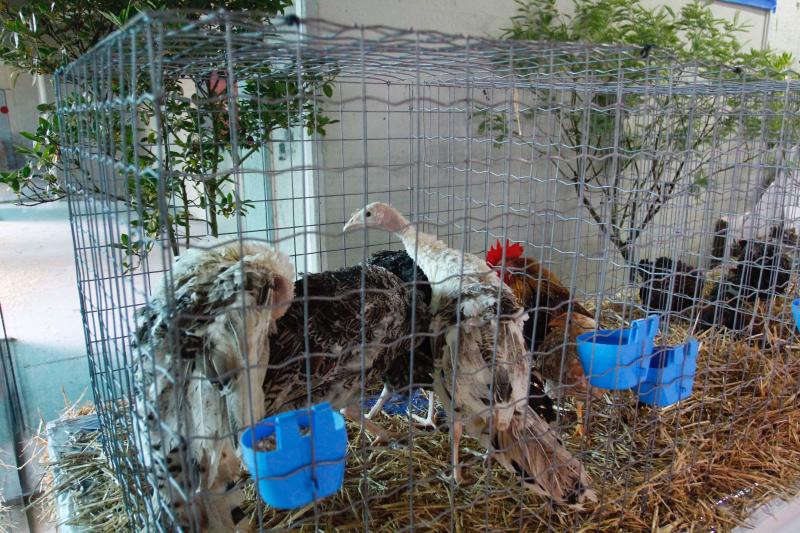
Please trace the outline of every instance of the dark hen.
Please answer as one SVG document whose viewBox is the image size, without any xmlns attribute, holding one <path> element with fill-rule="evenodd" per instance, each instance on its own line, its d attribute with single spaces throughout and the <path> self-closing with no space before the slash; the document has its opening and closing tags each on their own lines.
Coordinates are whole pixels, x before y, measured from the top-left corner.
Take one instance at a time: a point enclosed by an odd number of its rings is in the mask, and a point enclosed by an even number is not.
<svg viewBox="0 0 800 533">
<path fill-rule="evenodd" d="M 431 391 L 433 382 L 433 361 L 430 338 L 427 328 L 431 318 L 427 311 L 431 302 L 431 288 L 426 276 L 405 250 L 393 251 L 388 250 L 375 253 L 368 259 L 367 264 L 385 268 L 400 278 L 404 284 L 417 289 L 417 297 L 422 299 L 422 305 L 417 305 L 417 313 L 425 313 L 417 316 L 417 323 L 423 322 L 424 328 L 415 330 L 415 335 L 419 335 L 420 341 L 413 354 L 413 383 L 408 383 L 411 372 L 411 357 L 397 357 L 382 378 L 385 387 L 376 403 L 366 416 L 371 419 L 380 412 L 384 404 L 394 392 L 403 391 L 412 392 L 415 387 L 422 387 L 428 391 L 429 403 L 427 416 L 423 419 L 412 414 L 414 419 L 426 426 L 435 426 L 435 400 Z"/>
<path fill-rule="evenodd" d="M 398 359 L 407 359 L 412 345 L 411 332 L 412 290 L 395 275 L 382 267 L 366 265 L 307 275 L 295 283 L 296 300 L 276 324 L 276 333 L 270 337 L 271 360 L 264 384 L 266 412 L 273 413 L 326 401 L 350 418 L 361 418 L 358 403 L 363 391 L 380 382 Z M 422 297 L 417 293 L 416 332 L 426 328 L 427 307 Z M 384 441 L 390 438 L 388 432 L 366 420 L 365 427 Z M 363 370 L 365 377 L 362 383 L 362 339 L 363 343 Z M 306 353 L 310 359 L 307 372 Z M 307 304 L 302 300 L 307 293 Z"/>
<path fill-rule="evenodd" d="M 793 237 L 792 232 L 784 232 L 781 226 L 771 228 L 769 237 L 765 240 L 741 240 L 734 249 L 736 256 L 736 263 L 714 287 L 711 292 L 710 303 L 701 310 L 698 327 L 702 330 L 718 325 L 734 331 L 741 331 L 754 321 L 755 312 L 752 306 L 759 299 L 764 300 L 786 293 L 790 282 L 792 264 L 790 257 L 781 251 L 782 244 L 791 244 Z"/>
<path fill-rule="evenodd" d="M 710 302 L 701 309 L 697 327 L 700 332 L 718 325 L 733 331 L 741 331 L 754 321 L 754 311 L 745 298 L 741 294 L 740 287 L 724 279 L 714 284 L 710 298 Z"/>
<path fill-rule="evenodd" d="M 432 292 L 428 279 L 422 271 L 415 263 L 405 250 L 385 250 L 374 253 L 367 261 L 367 264 L 383 267 L 399 277 L 404 283 L 409 284 L 416 283 L 416 287 L 422 294 L 423 301 L 430 306 Z"/>
<path fill-rule="evenodd" d="M 658 257 L 654 263 L 648 260 L 640 261 L 637 270 L 638 275 L 643 281 L 639 291 L 640 297 L 643 304 L 648 311 L 658 312 L 671 311 L 679 313 L 693 306 L 702 295 L 706 277 L 697 269 L 678 260 L 673 263 L 672 259 L 665 257 Z"/>
<path fill-rule="evenodd" d="M 758 298 L 762 299 L 781 294 L 785 294 L 790 281 L 791 261 L 789 257 L 781 251 L 780 235 L 781 231 L 779 227 L 773 227 L 770 236 L 766 241 L 760 240 L 741 241 L 739 247 L 741 251 L 735 268 L 728 279 L 730 283 L 741 287 L 740 295 L 748 301 L 753 302 Z"/>
</svg>

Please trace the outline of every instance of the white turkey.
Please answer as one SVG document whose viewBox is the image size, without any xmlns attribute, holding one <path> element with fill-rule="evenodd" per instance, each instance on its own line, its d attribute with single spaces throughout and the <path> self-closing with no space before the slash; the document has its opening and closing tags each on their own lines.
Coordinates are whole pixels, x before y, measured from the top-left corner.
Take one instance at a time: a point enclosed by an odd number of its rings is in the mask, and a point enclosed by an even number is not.
<svg viewBox="0 0 800 533">
<path fill-rule="evenodd" d="M 432 350 L 435 362 L 434 389 L 445 405 L 452 434 L 454 476 L 460 481 L 458 445 L 463 430 L 480 441 L 500 464 L 517 475 L 532 492 L 549 497 L 555 502 L 577 505 L 597 497 L 588 486 L 588 478 L 583 466 L 562 444 L 553 430 L 529 404 L 529 387 L 532 377 L 530 356 L 525 347 L 522 328 L 526 315 L 511 292 L 481 258 L 449 248 L 434 236 L 422 233 L 390 205 L 376 202 L 353 214 L 345 226 L 345 232 L 367 227 L 395 233 L 402 241 L 409 255 L 414 258 L 432 285 L 431 332 L 436 334 Z"/>
<path fill-rule="evenodd" d="M 132 344 L 135 367 L 134 430 L 142 461 L 154 491 L 152 519 L 162 524 L 173 522 L 186 529 L 208 531 L 234 531 L 241 495 L 242 468 L 238 443 L 241 431 L 265 417 L 262 385 L 270 355 L 267 337 L 293 297 L 294 268 L 285 255 L 255 241 L 220 242 L 214 238 L 188 250 L 177 259 L 137 315 L 137 325 Z"/>
</svg>

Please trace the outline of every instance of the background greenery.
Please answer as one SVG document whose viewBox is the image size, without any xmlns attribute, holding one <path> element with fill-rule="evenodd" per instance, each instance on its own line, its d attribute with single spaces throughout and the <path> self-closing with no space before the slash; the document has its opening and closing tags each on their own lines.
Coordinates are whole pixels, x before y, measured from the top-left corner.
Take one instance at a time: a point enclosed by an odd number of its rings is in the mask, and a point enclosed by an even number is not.
<svg viewBox="0 0 800 533">
<path fill-rule="evenodd" d="M 241 165 L 260 151 L 269 151 L 275 131 L 303 126 L 310 134 L 325 134 L 325 126 L 333 122 L 315 107 L 315 95 L 332 95 L 332 76 L 309 74 L 305 68 L 298 80 L 298 65 L 263 65 L 249 72 L 236 86 L 238 151 L 232 146 L 227 97 L 232 89 L 225 84 L 224 65 L 217 67 L 223 72 L 209 72 L 189 80 L 165 77 L 162 81 L 163 94 L 162 132 L 153 131 L 154 103 L 146 101 L 137 106 L 136 127 L 116 111 L 103 112 L 103 117 L 94 119 L 91 113 L 62 114 L 67 144 L 111 150 L 107 155 L 135 171 L 116 170 L 125 186 L 100 182 L 87 171 L 79 183 L 90 192 L 126 204 L 133 216 L 129 230 L 122 232 L 114 245 L 124 250 L 125 267 L 133 269 L 159 238 L 167 238 L 174 254 L 180 253 L 180 242 L 190 242 L 192 222 L 206 226 L 199 233 L 217 236 L 221 219 L 247 213 L 251 203 L 237 197 L 232 186 L 234 178 L 228 163 L 235 155 Z M 19 71 L 52 78 L 56 70 L 86 53 L 100 40 L 127 22 L 141 10 L 167 8 L 208 9 L 223 8 L 244 11 L 266 25 L 292 5 L 291 0 L 232 0 L 212 3 L 200 1 L 35 0 L 18 7 L 0 3 L 0 60 Z M 24 204 L 36 204 L 58 200 L 65 196 L 64 166 L 76 175 L 80 173 L 80 158 L 63 150 L 54 102 L 40 105 L 37 131 L 21 133 L 32 144 L 16 148 L 27 158 L 24 167 L 0 175 L 0 180 L 11 186 Z M 81 94 L 78 90 L 64 96 L 67 103 L 102 99 L 110 94 Z M 141 76 L 134 91 L 138 95 L 147 92 L 148 76 Z M 160 160 L 157 156 L 159 138 L 169 140 L 169 147 Z M 116 98 L 127 91 L 114 81 L 109 89 Z M 159 198 L 167 193 L 169 209 L 160 208 Z M 89 132 L 93 139 L 80 141 L 78 131 Z"/>
<path fill-rule="evenodd" d="M 625 260 L 632 264 L 636 241 L 682 184 L 689 180 L 697 191 L 709 186 L 713 179 L 732 168 L 726 165 L 712 165 L 714 149 L 735 138 L 739 142 L 759 139 L 772 151 L 766 162 L 775 163 L 784 147 L 776 139 L 798 129 L 796 109 L 784 108 L 783 93 L 775 92 L 756 99 L 721 95 L 690 96 L 661 93 L 646 98 L 629 92 L 618 94 L 573 92 L 554 96 L 553 91 L 536 90 L 524 96 L 531 102 L 563 102 L 566 110 L 561 116 L 560 143 L 585 150 L 585 157 L 559 165 L 560 177 L 572 184 L 581 203 Z M 591 81 L 632 85 L 642 82 L 667 84 L 670 80 L 644 80 L 647 67 L 661 67 L 675 81 L 686 75 L 700 83 L 734 83 L 756 78 L 786 79 L 797 75 L 789 71 L 794 61 L 790 53 L 748 49 L 738 40 L 745 27 L 738 19 L 715 18 L 707 2 L 692 2 L 677 10 L 667 5 L 649 10 L 638 0 L 573 0 L 574 13 L 561 12 L 555 0 L 516 0 L 519 9 L 502 35 L 506 39 L 627 45 L 640 47 L 640 54 L 624 61 L 593 64 L 589 74 L 567 64 L 556 76 L 571 77 L 575 86 Z M 521 143 L 537 134 L 532 112 L 520 114 L 526 127 L 508 128 L 515 120 L 487 109 L 483 113 L 479 128 L 501 140 L 513 135 Z M 610 148 L 636 157 L 607 157 Z M 751 152 L 738 162 L 741 166 L 758 156 Z M 536 65 L 518 65 L 536 74 Z"/>
</svg>

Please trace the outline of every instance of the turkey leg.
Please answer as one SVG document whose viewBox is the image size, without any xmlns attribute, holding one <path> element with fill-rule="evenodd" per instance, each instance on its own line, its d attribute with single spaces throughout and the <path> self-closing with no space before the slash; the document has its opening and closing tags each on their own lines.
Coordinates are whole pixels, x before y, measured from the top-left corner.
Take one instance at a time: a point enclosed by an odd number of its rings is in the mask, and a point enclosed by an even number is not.
<svg viewBox="0 0 800 533">
<path fill-rule="evenodd" d="M 423 427 L 430 427 L 436 430 L 435 417 L 436 413 L 435 398 L 435 393 L 432 391 L 426 391 L 428 398 L 428 410 L 426 418 L 423 418 L 411 412 L 411 418 L 419 425 Z"/>
<path fill-rule="evenodd" d="M 452 445 L 453 473 L 453 477 L 457 484 L 461 484 L 463 480 L 459 455 L 460 440 L 463 432 L 463 423 L 460 421 L 454 421 L 452 428 Z"/>
<path fill-rule="evenodd" d="M 575 404 L 577 421 L 574 432 L 575 437 L 584 437 L 584 426 L 583 428 L 584 412 L 583 410 L 584 406 L 584 402 L 579 400 L 574 402 Z"/>
<path fill-rule="evenodd" d="M 376 402 L 373 406 L 365 416 L 365 419 L 370 420 L 379 414 L 382 410 L 383 406 L 387 400 L 391 397 L 391 392 L 386 384 L 384 384 L 382 391 L 379 397 Z"/>
</svg>

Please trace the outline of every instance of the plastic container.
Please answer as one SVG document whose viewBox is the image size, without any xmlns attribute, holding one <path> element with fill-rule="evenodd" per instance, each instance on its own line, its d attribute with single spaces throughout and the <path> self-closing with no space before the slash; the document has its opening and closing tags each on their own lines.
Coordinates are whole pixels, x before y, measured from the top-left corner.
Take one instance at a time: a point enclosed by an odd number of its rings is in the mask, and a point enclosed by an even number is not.
<svg viewBox="0 0 800 533">
<path fill-rule="evenodd" d="M 256 482 L 260 496 L 270 506 L 280 509 L 293 509 L 334 494 L 341 488 L 344 478 L 347 437 L 344 418 L 327 403 L 321 403 L 310 408 L 283 413 L 265 419 L 254 427 L 246 429 L 241 438 L 243 461 Z M 256 443 L 274 434 L 275 443 L 274 450 L 260 451 L 255 449 Z M 313 444 L 314 459 L 312 465 L 312 440 Z"/>
<path fill-rule="evenodd" d="M 585 374 L 593 386 L 609 390 L 619 390 L 637 387 L 646 377 L 649 366 L 649 358 L 654 348 L 654 339 L 658 332 L 659 315 L 651 315 L 646 318 L 633 321 L 631 328 L 616 330 L 600 330 L 582 334 L 577 337 L 577 349 Z"/>
<path fill-rule="evenodd" d="M 792 307 L 792 311 L 795 323 L 799 331 L 800 329 L 800 298 L 793 301 Z"/>
<path fill-rule="evenodd" d="M 673 346 L 660 346 L 655 348 L 651 358 L 648 372 L 646 378 L 639 388 L 639 400 L 646 404 L 663 407 L 673 404 L 688 397 L 692 393 L 694 378 L 696 373 L 699 344 L 697 340 L 692 338 L 684 344 Z"/>
</svg>

